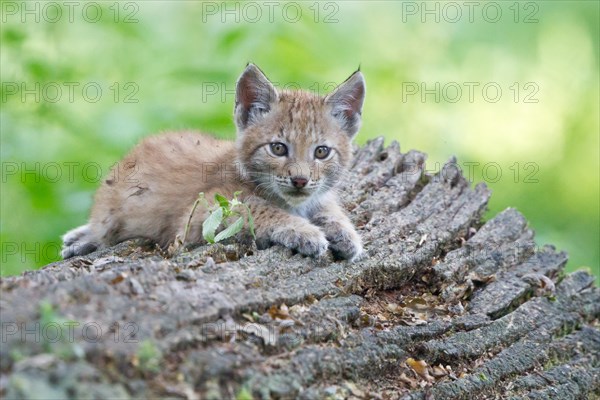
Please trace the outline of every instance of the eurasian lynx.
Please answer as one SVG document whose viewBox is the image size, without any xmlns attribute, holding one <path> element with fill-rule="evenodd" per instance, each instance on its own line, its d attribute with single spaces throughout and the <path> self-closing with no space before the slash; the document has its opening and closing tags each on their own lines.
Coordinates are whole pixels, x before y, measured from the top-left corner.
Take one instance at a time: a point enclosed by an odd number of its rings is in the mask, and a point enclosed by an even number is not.
<svg viewBox="0 0 600 400">
<path fill-rule="evenodd" d="M 178 236 L 182 239 L 192 205 L 201 191 L 210 199 L 216 192 L 230 198 L 237 191 L 242 191 L 241 199 L 250 209 L 255 221 L 256 242 L 260 248 L 277 243 L 305 255 L 320 256 L 329 248 L 336 256 L 352 260 L 362 253 L 361 239 L 338 204 L 335 188 L 343 177 L 351 158 L 351 141 L 359 129 L 365 90 L 364 78 L 359 70 L 325 97 L 302 91 L 278 91 L 255 65 L 249 64 L 237 82 L 234 115 L 238 138 L 236 142 L 223 141 L 193 132 L 175 132 L 146 138 L 119 163 L 97 191 L 89 222 L 65 234 L 62 254 L 64 258 L 85 254 L 133 238 L 149 238 L 165 248 Z M 192 218 L 187 238 L 188 243 L 202 243 L 202 223 L 207 216 L 207 210 L 197 209 Z"/>
</svg>

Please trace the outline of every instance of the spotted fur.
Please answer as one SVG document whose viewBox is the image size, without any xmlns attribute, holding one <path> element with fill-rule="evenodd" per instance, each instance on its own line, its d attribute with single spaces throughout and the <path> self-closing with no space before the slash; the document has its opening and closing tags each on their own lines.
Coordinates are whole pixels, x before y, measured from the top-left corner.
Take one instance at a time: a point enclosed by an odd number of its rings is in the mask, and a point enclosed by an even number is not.
<svg viewBox="0 0 600 400">
<path fill-rule="evenodd" d="M 116 166 L 97 192 L 88 224 L 73 230 L 63 236 L 63 258 L 80 255 L 132 238 L 142 237 L 150 239 L 166 248 L 178 235 L 181 239 L 193 203 L 201 191 L 210 199 L 216 192 L 231 197 L 235 191 L 243 190 L 243 201 L 248 204 L 255 220 L 258 247 L 279 244 L 309 256 L 320 256 L 328 249 L 341 258 L 354 259 L 362 253 L 361 239 L 338 203 L 336 189 L 343 181 L 351 156 L 351 141 L 359 129 L 365 90 L 363 75 L 357 71 L 333 92 L 325 97 L 302 91 L 277 91 L 257 66 L 249 64 L 238 80 L 234 116 L 238 134 L 237 142 L 224 141 L 194 132 L 175 132 L 146 138 Z M 202 242 L 201 226 L 208 213 L 203 209 L 196 209 L 187 238 L 189 242 Z M 274 153 L 285 149 L 285 155 Z"/>
</svg>

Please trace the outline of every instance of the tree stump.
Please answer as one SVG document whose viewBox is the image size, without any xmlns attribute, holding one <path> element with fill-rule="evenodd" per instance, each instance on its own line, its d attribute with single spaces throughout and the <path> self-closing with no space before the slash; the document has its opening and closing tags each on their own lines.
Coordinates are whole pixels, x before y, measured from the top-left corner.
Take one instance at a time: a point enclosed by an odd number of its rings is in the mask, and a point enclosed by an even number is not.
<svg viewBox="0 0 600 400">
<path fill-rule="evenodd" d="M 130 241 L 104 251 L 63 261 L 0 282 L 2 335 L 0 392 L 4 398 L 140 398 L 157 397 L 203 399 L 235 398 L 368 399 L 577 399 L 600 398 L 600 292 L 589 273 L 581 271 L 566 275 L 563 271 L 568 256 L 549 245 L 538 249 L 524 216 L 509 208 L 488 221 L 481 220 L 491 193 L 482 183 L 472 188 L 452 159 L 435 175 L 424 171 L 425 154 L 413 150 L 402 154 L 396 141 L 385 148 L 381 137 L 356 150 L 354 162 L 340 196 L 365 243 L 366 257 L 356 262 L 306 258 L 278 246 L 258 251 L 252 241 L 243 239 L 197 248 L 169 257 L 141 241 Z"/>
</svg>

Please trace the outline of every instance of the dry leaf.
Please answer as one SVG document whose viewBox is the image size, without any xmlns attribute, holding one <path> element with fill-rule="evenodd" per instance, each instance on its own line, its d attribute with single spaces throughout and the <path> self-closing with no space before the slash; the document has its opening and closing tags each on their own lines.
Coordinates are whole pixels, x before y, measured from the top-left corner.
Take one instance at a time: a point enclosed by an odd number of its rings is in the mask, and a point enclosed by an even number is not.
<svg viewBox="0 0 600 400">
<path fill-rule="evenodd" d="M 548 277 L 542 274 L 534 273 L 523 275 L 522 279 L 526 282 L 533 286 L 537 286 L 536 294 L 539 296 L 549 294 L 553 294 L 555 291 L 555 286 L 553 281 Z"/>
<path fill-rule="evenodd" d="M 413 389 L 417 387 L 417 382 L 415 379 L 407 377 L 405 373 L 404 372 L 399 376 L 399 380 L 404 383 L 408 385 L 409 387 Z"/>
<path fill-rule="evenodd" d="M 119 273 L 117 276 L 110 281 L 112 285 L 113 284 L 117 284 L 123 281 L 127 276 L 127 274 L 123 273 Z"/>
<path fill-rule="evenodd" d="M 414 310 L 426 310 L 430 308 L 425 299 L 421 297 L 416 297 L 404 302 L 405 307 L 410 308 Z"/>
<path fill-rule="evenodd" d="M 176 235 L 175 240 L 168 247 L 166 251 L 166 255 L 170 258 L 176 255 L 181 248 L 183 247 L 183 243 L 179 235 Z"/>
<path fill-rule="evenodd" d="M 99 269 L 105 266 L 106 265 L 113 263 L 123 263 L 125 260 L 123 258 L 114 256 L 108 256 L 110 257 L 105 257 L 97 259 L 93 262 L 93 266 L 97 269 Z"/>
<path fill-rule="evenodd" d="M 472 272 L 467 276 L 467 280 L 474 283 L 488 284 L 496 280 L 496 278 L 495 274 L 485 275 L 481 274 L 477 272 Z"/>
<path fill-rule="evenodd" d="M 394 303 L 388 303 L 386 307 L 387 310 L 395 314 L 403 314 L 403 310 L 402 309 L 398 304 Z"/>
<path fill-rule="evenodd" d="M 432 376 L 436 378 L 441 378 L 449 374 L 449 370 L 448 372 L 440 363 L 438 366 L 434 366 L 432 370 Z"/>
<path fill-rule="evenodd" d="M 290 319 L 290 317 L 288 307 L 284 304 L 282 304 L 279 308 L 275 305 L 273 305 L 269 308 L 268 312 L 272 319 L 280 319 L 284 320 L 286 319 Z"/>
<path fill-rule="evenodd" d="M 254 322 L 254 319 L 252 315 L 245 313 L 243 313 L 242 316 L 243 317 L 247 320 L 251 322 Z"/>
<path fill-rule="evenodd" d="M 428 367 L 427 363 L 423 360 L 416 360 L 412 358 L 408 358 L 405 363 L 420 376 L 424 379 L 431 383 L 435 379 L 429 374 Z"/>
<path fill-rule="evenodd" d="M 297 304 L 289 308 L 289 310 L 290 314 L 297 315 L 302 314 L 309 310 L 309 309 L 310 308 L 300 304 Z"/>
<path fill-rule="evenodd" d="M 92 261 L 91 261 L 87 259 L 80 258 L 76 258 L 71 261 L 70 266 L 76 268 L 81 268 L 86 267 L 90 265 L 92 265 Z"/>
</svg>

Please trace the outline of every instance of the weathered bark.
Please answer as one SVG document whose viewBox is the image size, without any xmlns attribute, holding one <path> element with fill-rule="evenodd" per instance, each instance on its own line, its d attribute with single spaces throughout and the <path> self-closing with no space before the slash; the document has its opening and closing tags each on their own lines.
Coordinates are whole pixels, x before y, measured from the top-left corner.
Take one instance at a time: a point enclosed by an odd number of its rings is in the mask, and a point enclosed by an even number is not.
<svg viewBox="0 0 600 400">
<path fill-rule="evenodd" d="M 0 390 L 4 398 L 63 397 L 126 398 L 130 397 L 217 398 L 325 398 L 475 399 L 480 398 L 582 399 L 600 397 L 600 292 L 587 272 L 562 273 L 568 257 L 549 246 L 537 249 L 524 217 L 510 208 L 485 223 L 482 218 L 490 193 L 483 184 L 471 188 L 452 159 L 436 174 L 424 173 L 424 154 L 414 151 L 402 154 L 396 142 L 385 148 L 380 138 L 359 149 L 341 197 L 364 240 L 367 257 L 352 264 L 329 257 L 317 260 L 296 255 L 278 246 L 258 252 L 251 241 L 200 247 L 170 258 L 135 240 L 92 255 L 51 264 L 44 269 L 1 280 L 2 341 Z"/>
</svg>

